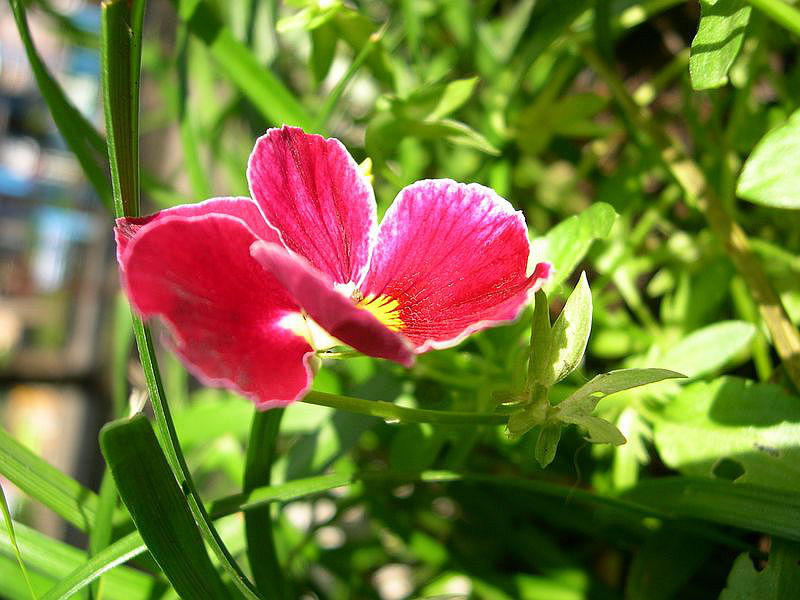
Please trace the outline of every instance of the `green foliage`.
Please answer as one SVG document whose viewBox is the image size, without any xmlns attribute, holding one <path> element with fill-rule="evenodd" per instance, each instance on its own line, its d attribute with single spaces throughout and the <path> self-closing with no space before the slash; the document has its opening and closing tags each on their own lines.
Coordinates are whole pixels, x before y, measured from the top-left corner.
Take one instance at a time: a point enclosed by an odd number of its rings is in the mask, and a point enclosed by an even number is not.
<svg viewBox="0 0 800 600">
<path fill-rule="evenodd" d="M 697 34 L 692 42 L 689 69 L 692 86 L 695 90 L 701 90 L 721 87 L 728 82 L 728 73 L 740 51 L 752 8 L 743 0 L 703 0 L 701 4 L 702 14 Z"/>
<path fill-rule="evenodd" d="M 800 111 L 796 111 L 789 117 L 789 121 L 769 132 L 758 144 L 745 164 L 737 184 L 737 195 L 754 203 L 777 208 L 792 209 L 800 209 L 800 199 L 794 166 L 800 156 Z"/>
<path fill-rule="evenodd" d="M 554 275 L 517 322 L 480 332 L 453 349 L 422 354 L 412 370 L 364 357 L 325 357 L 306 402 L 254 417 L 252 405 L 230 393 L 198 386 L 174 358 L 164 361 L 155 335 L 123 305 L 109 330 L 114 346 L 107 372 L 117 418 L 147 389 L 156 437 L 143 417 L 111 424 L 102 437 L 125 509 L 110 478 L 82 485 L 4 431 L 0 431 L 0 467 L 16 534 L 15 548 L 7 523 L 0 530 L 0 596 L 23 600 L 32 596 L 16 555 L 21 553 L 34 594 L 39 598 L 314 597 L 325 599 L 382 597 L 381 581 L 407 585 L 405 597 L 554 598 L 786 598 L 797 596 L 798 491 L 800 439 L 796 368 L 800 314 L 800 223 L 795 209 L 799 72 L 794 36 L 800 34 L 800 9 L 782 0 L 702 0 L 698 14 L 675 0 L 470 2 L 466 0 L 360 2 L 175 0 L 176 18 L 150 19 L 139 46 L 144 1 L 106 3 L 103 36 L 82 32 L 56 5 L 12 1 L 10 6 L 37 83 L 61 135 L 106 207 L 116 202 L 119 216 L 206 197 L 248 194 L 244 170 L 253 141 L 269 126 L 287 123 L 340 138 L 359 163 L 369 158 L 380 215 L 402 187 L 418 179 L 445 177 L 489 185 L 526 215 L 533 246 L 531 261 L 550 260 Z M 103 162 L 107 142 L 74 107 L 58 76 L 43 66 L 33 12 L 67 40 L 101 47 L 110 163 Z M 38 504 L 90 537 L 86 552 L 26 526 Z M 158 139 L 138 167 L 139 112 L 142 134 Z M 138 110 L 139 49 L 148 96 Z M 130 358 L 132 337 L 141 352 Z"/>
<path fill-rule="evenodd" d="M 138 415 L 129 420 L 113 422 L 105 426 L 100 436 L 100 445 L 118 488 L 120 496 L 130 512 L 133 521 L 152 555 L 179 595 L 185 599 L 227 598 L 228 594 L 209 559 L 191 512 L 166 460 L 148 421 L 144 416 Z"/>
</svg>

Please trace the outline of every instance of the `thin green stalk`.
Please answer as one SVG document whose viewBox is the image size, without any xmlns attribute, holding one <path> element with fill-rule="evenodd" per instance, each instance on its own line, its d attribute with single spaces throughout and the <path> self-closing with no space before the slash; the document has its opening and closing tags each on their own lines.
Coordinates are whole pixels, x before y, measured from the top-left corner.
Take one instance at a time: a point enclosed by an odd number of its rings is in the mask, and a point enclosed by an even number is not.
<svg viewBox="0 0 800 600">
<path fill-rule="evenodd" d="M 247 553 L 252 573 L 257 589 L 265 594 L 278 599 L 288 597 L 285 580 L 275 546 L 273 527 L 273 519 L 270 505 L 245 513 L 244 517 L 245 533 L 247 541 Z M 276 452 L 276 444 L 284 409 L 273 409 L 266 412 L 255 411 L 253 418 L 246 455 L 243 488 L 243 493 L 248 493 L 259 487 L 270 485 L 272 465 Z"/>
<path fill-rule="evenodd" d="M 103 5 L 101 25 L 101 68 L 109 159 L 111 167 L 115 212 L 118 217 L 139 215 L 139 171 L 138 136 L 138 84 L 139 66 L 132 64 L 140 60 L 141 23 L 144 7 L 141 0 L 131 9 L 125 0 L 112 0 Z M 150 397 L 167 460 L 179 484 L 185 493 L 187 502 L 202 534 L 243 596 L 251 600 L 260 598 L 223 543 L 205 510 L 183 455 L 165 397 L 150 332 L 138 317 L 133 317 L 133 329 Z"/>
<path fill-rule="evenodd" d="M 800 35 L 800 11 L 782 0 L 746 0 L 753 6 L 764 13 L 771 19 L 796 35 Z"/>
<path fill-rule="evenodd" d="M 340 410 L 381 418 L 388 422 L 395 423 L 428 423 L 454 425 L 502 425 L 506 423 L 507 416 L 496 414 L 443 411 L 403 407 L 384 401 L 375 401 L 320 392 L 312 391 L 305 396 L 302 401 L 311 404 L 330 407 Z"/>
<path fill-rule="evenodd" d="M 18 546 L 15 533 L 12 519 L 2 486 L 0 484 L 0 511 L 2 511 L 8 536 L 21 571 L 26 582 L 28 589 L 33 600 L 36 600 L 37 597 L 33 589 L 31 581 L 21 553 Z"/>
<path fill-rule="evenodd" d="M 323 106 L 318 117 L 316 128 L 322 132 L 326 129 L 327 123 L 337 106 L 347 86 L 374 49 L 380 42 L 385 32 L 386 28 L 385 26 L 371 36 L 366 44 L 365 43 L 345 73 L 330 93 Z"/>
<path fill-rule="evenodd" d="M 91 527 L 88 548 L 88 556 L 95 556 L 108 546 L 112 540 L 113 518 L 117 505 L 118 494 L 115 482 L 110 470 L 106 466 L 98 496 L 98 504 L 94 522 Z M 92 597 L 96 600 L 101 600 L 103 591 L 103 580 L 101 577 L 92 587 Z"/>
<path fill-rule="evenodd" d="M 656 125 L 649 113 L 638 106 L 628 92 L 619 76 L 589 46 L 581 46 L 581 52 L 587 62 L 608 85 L 625 115 L 633 125 L 642 142 L 653 147 L 662 163 L 672 177 L 681 187 L 688 202 L 699 208 L 747 285 L 771 334 L 774 346 L 790 379 L 796 388 L 800 390 L 800 334 L 789 318 L 778 296 L 753 251 L 749 239 L 743 229 L 730 217 L 716 191 L 711 187 L 699 166 Z"/>
</svg>

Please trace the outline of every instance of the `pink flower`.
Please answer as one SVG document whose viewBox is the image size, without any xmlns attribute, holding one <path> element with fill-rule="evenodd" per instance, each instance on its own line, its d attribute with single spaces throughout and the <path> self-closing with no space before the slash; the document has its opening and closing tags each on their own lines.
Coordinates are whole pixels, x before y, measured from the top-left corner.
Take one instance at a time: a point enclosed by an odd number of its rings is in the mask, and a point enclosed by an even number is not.
<svg viewBox="0 0 800 600">
<path fill-rule="evenodd" d="M 178 206 L 146 217 L 118 219 L 115 230 L 122 283 L 136 311 L 144 318 L 159 316 L 171 331 L 174 348 L 189 368 L 204 384 L 226 387 L 252 399 L 260 410 L 287 405 L 303 397 L 313 378 L 310 360 L 325 345 L 346 344 L 366 354 L 411 366 L 417 353 L 453 346 L 475 331 L 515 318 L 531 295 L 549 276 L 550 264 L 540 263 L 526 276 L 530 247 L 524 217 L 488 187 L 445 180 L 422 180 L 402 190 L 378 227 L 374 196 L 370 183 L 338 140 L 307 134 L 296 128 L 270 129 L 254 146 L 247 172 L 252 198 L 214 198 L 198 204 Z"/>
</svg>

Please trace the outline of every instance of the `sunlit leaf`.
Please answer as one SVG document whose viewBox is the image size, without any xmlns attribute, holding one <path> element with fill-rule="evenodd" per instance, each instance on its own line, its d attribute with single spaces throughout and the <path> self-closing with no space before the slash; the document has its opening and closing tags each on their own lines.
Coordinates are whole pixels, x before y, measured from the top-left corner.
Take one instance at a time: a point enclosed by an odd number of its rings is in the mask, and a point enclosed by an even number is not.
<svg viewBox="0 0 800 600">
<path fill-rule="evenodd" d="M 701 0 L 700 4 L 702 13 L 698 31 L 692 42 L 689 69 L 692 87 L 697 90 L 721 87 L 727 83 L 729 70 L 733 64 L 741 48 L 746 27 L 749 20 L 751 9 L 746 0 Z"/>
</svg>

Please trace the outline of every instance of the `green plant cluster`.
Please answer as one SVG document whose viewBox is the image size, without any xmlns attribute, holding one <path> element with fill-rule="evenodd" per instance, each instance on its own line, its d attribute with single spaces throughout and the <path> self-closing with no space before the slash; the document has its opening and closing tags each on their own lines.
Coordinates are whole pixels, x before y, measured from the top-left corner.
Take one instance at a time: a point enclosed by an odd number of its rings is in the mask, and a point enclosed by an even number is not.
<svg viewBox="0 0 800 600">
<path fill-rule="evenodd" d="M 6 515 L 0 538 L 0 596 L 11 598 L 262 598 L 701 599 L 800 598 L 800 116 L 800 10 L 784 0 L 569 0 L 408 0 L 367 2 L 230 0 L 112 1 L 104 3 L 101 34 L 85 42 L 101 49 L 106 134 L 79 115 L 38 56 L 25 19 L 26 10 L 52 10 L 45 0 L 9 0 L 37 82 L 61 133 L 112 218 L 219 195 L 247 195 L 244 164 L 255 139 L 267 127 L 286 123 L 340 138 L 359 160 L 370 158 L 380 213 L 404 185 L 429 176 L 488 184 L 526 214 L 537 259 L 551 260 L 556 273 L 520 321 L 476 335 L 454 349 L 425 354 L 411 370 L 360 356 L 325 361 L 306 400 L 284 410 L 257 414 L 248 402 L 224 391 L 198 388 L 175 359 L 155 348 L 150 330 L 120 303 L 116 312 L 111 365 L 116 419 L 102 431 L 100 443 L 108 469 L 98 492 L 90 491 L 0 431 L 0 475 L 89 537 L 86 549 L 52 539 Z M 171 127 L 181 152 L 172 172 L 158 171 L 166 157 L 139 157 L 139 143 Z M 128 361 L 139 358 L 154 418 L 129 417 Z M 139 103 L 140 78 L 158 101 Z"/>
</svg>

